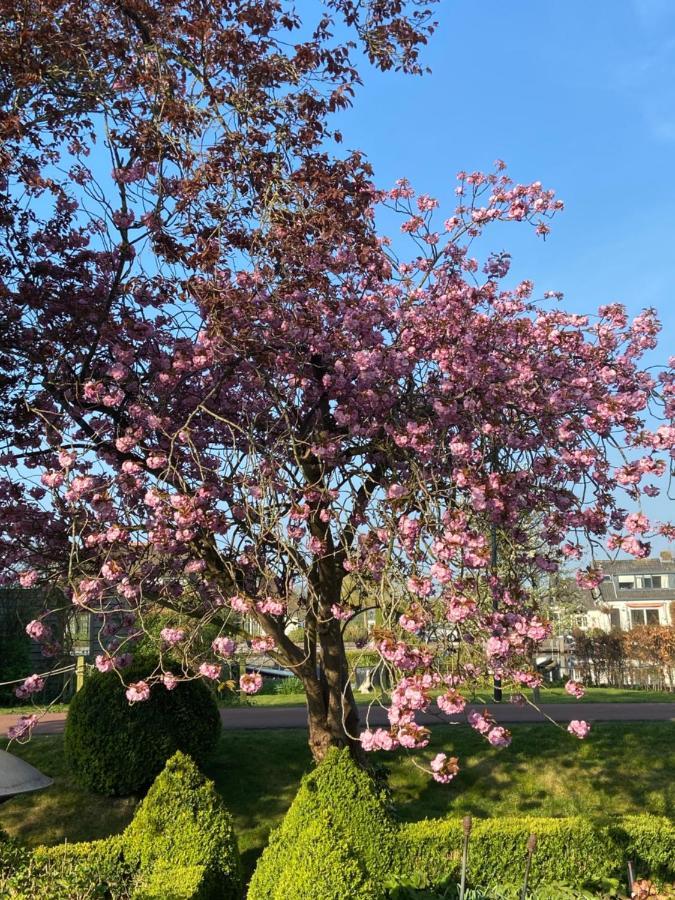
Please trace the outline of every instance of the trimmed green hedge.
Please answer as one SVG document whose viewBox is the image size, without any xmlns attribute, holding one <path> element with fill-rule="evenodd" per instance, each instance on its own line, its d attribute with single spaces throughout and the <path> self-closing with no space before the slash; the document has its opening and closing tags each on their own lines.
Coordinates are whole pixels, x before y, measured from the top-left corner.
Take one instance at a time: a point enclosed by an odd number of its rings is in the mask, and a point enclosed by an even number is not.
<svg viewBox="0 0 675 900">
<path fill-rule="evenodd" d="M 385 896 L 383 884 L 389 876 L 396 859 L 397 827 L 388 814 L 383 797 L 368 774 L 354 764 L 347 750 L 336 750 L 329 752 L 324 762 L 303 779 L 299 790 L 282 824 L 271 834 L 269 843 L 258 863 L 248 891 L 248 900 L 337 900 L 348 897 L 358 900 L 376 900 Z"/>
<path fill-rule="evenodd" d="M 339 900 L 343 897 L 376 900 L 387 896 L 386 885 L 412 878 L 420 888 L 437 888 L 459 878 L 463 837 L 462 822 L 454 819 L 427 820 L 399 826 L 390 816 L 384 799 L 369 776 L 355 765 L 347 751 L 333 750 L 314 772 L 306 777 L 282 825 L 271 835 L 269 844 L 259 861 L 248 891 L 248 900 Z M 598 824 L 584 818 L 517 818 L 474 820 L 470 842 L 468 883 L 488 887 L 523 883 L 528 835 L 535 833 L 538 839 L 530 876 L 531 886 L 569 885 L 578 889 L 602 885 L 614 880 L 624 881 L 627 860 L 634 860 L 637 875 L 666 882 L 675 880 L 675 825 L 666 818 L 644 815 L 617 818 L 609 824 Z"/>
<path fill-rule="evenodd" d="M 634 860 L 637 875 L 671 882 L 675 876 L 675 826 L 671 820 L 661 817 L 641 815 L 616 818 L 611 824 L 598 824 L 581 817 L 559 818 L 518 818 L 475 820 L 470 840 L 468 879 L 473 884 L 498 884 L 517 883 L 523 878 L 526 840 L 531 833 L 537 834 L 537 845 L 532 864 L 531 881 L 533 885 L 556 882 L 577 886 L 599 883 L 608 878 L 624 878 L 627 860 Z M 459 874 L 462 842 L 461 822 L 453 820 L 426 820 L 402 826 L 400 833 L 401 869 L 427 874 L 427 884 L 434 884 Z"/>
<path fill-rule="evenodd" d="M 4 830 L 0 829 L 0 889 L 3 889 L 5 880 L 14 872 L 24 867 L 28 862 L 30 858 L 30 852 L 26 849 L 18 845 Z M 4 896 L 0 891 L 0 897 Z"/>
<path fill-rule="evenodd" d="M 534 832 L 537 836 L 537 846 L 533 858 L 530 880 L 532 885 L 543 883 L 560 882 L 579 886 L 589 882 L 597 882 L 623 871 L 623 859 L 620 846 L 609 837 L 608 829 L 594 826 L 587 820 L 577 817 L 560 819 L 538 818 L 518 818 L 475 820 L 471 834 L 467 878 L 470 884 L 492 885 L 522 882 L 528 836 Z M 459 879 L 463 835 L 461 820 L 425 820 L 402 826 L 400 834 L 401 871 L 414 871 L 426 876 L 428 885 L 437 884 L 448 878 Z"/>
<path fill-rule="evenodd" d="M 239 854 L 230 816 L 213 784 L 202 775 L 189 757 L 177 752 L 159 776 L 124 833 L 104 840 L 39 848 L 13 860 L 14 872 L 3 881 L 0 865 L 0 895 L 20 900 L 63 900 L 70 897 L 86 900 L 103 897 L 113 900 L 239 900 L 242 889 Z M 4 856 L 0 842 L 0 862 Z"/>
<path fill-rule="evenodd" d="M 624 858 L 634 860 L 637 866 L 637 872 L 640 877 L 650 876 L 661 882 L 675 882 L 675 822 L 668 818 L 643 814 L 622 817 L 609 830 L 624 848 Z"/>
<path fill-rule="evenodd" d="M 122 796 L 142 792 L 162 770 L 167 760 L 178 750 L 187 753 L 201 765 L 216 744 L 221 728 L 220 715 L 213 695 L 201 680 L 182 682 L 170 691 L 161 685 L 155 685 L 147 701 L 130 704 L 125 695 L 125 686 L 115 672 L 103 674 L 95 672 L 88 677 L 83 687 L 71 700 L 65 731 L 64 744 L 67 763 L 83 786 L 97 793 Z M 137 681 L 152 671 L 153 663 L 145 659 L 125 672 L 125 682 Z"/>
<path fill-rule="evenodd" d="M 7 879 L 0 896 L 7 896 L 17 900 L 62 900 L 67 897 L 76 897 L 80 900 L 87 900 L 105 897 L 111 900 L 128 900 L 133 882 L 133 872 L 123 859 L 121 835 L 109 839 L 87 843 L 64 844 L 51 847 L 40 847 L 25 856 L 21 863 Z"/>
<path fill-rule="evenodd" d="M 237 900 L 241 895 L 241 870 L 236 838 L 231 817 L 213 783 L 202 775 L 190 758 L 181 753 L 175 753 L 151 788 L 124 834 L 126 860 L 138 867 L 144 882 L 142 898 L 190 897 L 200 900 Z M 165 879 L 170 868 L 174 895 L 167 894 Z"/>
<path fill-rule="evenodd" d="M 606 879 L 624 879 L 627 860 L 634 860 L 637 875 L 671 882 L 675 876 L 675 827 L 670 819 L 646 815 L 616 818 L 611 824 L 600 824 L 581 817 L 559 818 L 518 818 L 475 820 L 471 834 L 467 879 L 472 884 L 492 885 L 521 883 L 524 871 L 527 839 L 531 833 L 537 834 L 537 846 L 533 856 L 530 882 L 533 886 L 556 882 L 578 887 L 602 883 Z M 416 822 L 402 826 L 399 835 L 401 872 L 417 872 L 431 886 L 459 876 L 463 835 L 461 821 L 440 819 Z"/>
</svg>

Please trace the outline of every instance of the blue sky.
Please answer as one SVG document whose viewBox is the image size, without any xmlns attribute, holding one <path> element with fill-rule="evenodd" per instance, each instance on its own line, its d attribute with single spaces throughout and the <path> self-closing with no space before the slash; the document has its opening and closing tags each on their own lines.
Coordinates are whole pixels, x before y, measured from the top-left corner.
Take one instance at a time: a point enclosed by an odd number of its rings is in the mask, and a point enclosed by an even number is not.
<svg viewBox="0 0 675 900">
<path fill-rule="evenodd" d="M 510 251 L 514 258 L 512 275 L 533 278 L 539 291 L 563 290 L 566 308 L 589 313 L 603 303 L 622 301 L 633 314 L 650 305 L 657 308 L 664 327 L 660 347 L 650 355 L 650 363 L 663 364 L 675 349 L 675 0 L 510 0 L 441 0 L 438 9 L 440 26 L 425 55 L 433 74 L 417 79 L 365 70 L 365 82 L 353 109 L 339 118 L 347 147 L 364 149 L 374 165 L 377 185 L 387 187 L 404 175 L 418 190 L 438 197 L 446 210 L 453 206 L 456 171 L 489 168 L 496 157 L 504 158 L 515 181 L 539 181 L 556 190 L 566 206 L 545 243 L 523 226 L 498 230 L 492 249 Z M 664 495 L 645 509 L 657 519 L 673 519 L 673 503 Z"/>
<path fill-rule="evenodd" d="M 567 0 L 558 3 L 535 0 L 441 0 L 438 9 L 440 27 L 425 54 L 433 74 L 417 79 L 365 71 L 366 80 L 353 109 L 339 118 L 347 146 L 365 150 L 375 167 L 377 184 L 388 187 L 401 175 L 451 207 L 456 170 L 489 168 L 496 157 L 503 157 L 516 181 L 538 180 L 555 189 L 567 205 L 544 244 L 522 227 L 500 232 L 496 239 L 514 254 L 514 270 L 519 277 L 532 277 L 541 290 L 564 290 L 568 307 L 587 312 L 604 302 L 621 301 L 633 312 L 651 304 L 659 310 L 665 329 L 660 360 L 675 351 L 675 0 Z"/>
</svg>

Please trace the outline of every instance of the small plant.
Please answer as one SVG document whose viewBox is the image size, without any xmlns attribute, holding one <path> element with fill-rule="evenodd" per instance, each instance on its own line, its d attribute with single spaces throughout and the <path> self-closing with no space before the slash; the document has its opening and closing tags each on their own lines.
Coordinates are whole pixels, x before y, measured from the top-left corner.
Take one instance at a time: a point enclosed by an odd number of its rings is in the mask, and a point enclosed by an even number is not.
<svg viewBox="0 0 675 900">
<path fill-rule="evenodd" d="M 274 694 L 285 695 L 302 694 L 304 690 L 302 682 L 299 678 L 294 676 L 281 679 L 274 684 Z"/>
</svg>

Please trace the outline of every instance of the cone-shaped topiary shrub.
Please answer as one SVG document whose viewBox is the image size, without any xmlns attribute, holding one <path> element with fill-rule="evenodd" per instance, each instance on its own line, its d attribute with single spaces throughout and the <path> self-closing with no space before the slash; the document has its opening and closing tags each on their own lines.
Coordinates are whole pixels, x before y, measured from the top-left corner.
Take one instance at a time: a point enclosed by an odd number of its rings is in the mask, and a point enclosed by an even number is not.
<svg viewBox="0 0 675 900">
<path fill-rule="evenodd" d="M 231 817 L 213 783 L 204 776 L 190 758 L 181 753 L 176 753 L 153 784 L 124 834 L 125 860 L 138 868 L 139 880 L 135 896 L 144 900 L 239 900 L 242 891 L 240 860 Z"/>
<path fill-rule="evenodd" d="M 305 778 L 281 826 L 272 833 L 269 844 L 259 860 L 248 891 L 248 900 L 358 900 L 376 900 L 385 896 L 384 882 L 389 879 L 396 860 L 397 827 L 389 815 L 383 798 L 371 777 L 354 763 L 348 750 L 331 750 L 323 762 Z"/>
<path fill-rule="evenodd" d="M 222 726 L 214 696 L 200 680 L 181 682 L 171 692 L 162 685 L 154 686 L 147 701 L 130 704 L 125 695 L 125 686 L 115 672 L 103 674 L 94 672 L 71 701 L 65 732 L 65 752 L 69 766 L 84 786 L 97 793 L 122 796 L 143 791 L 161 771 L 169 757 L 179 750 L 189 754 L 201 765 L 215 745 Z M 144 661 L 124 673 L 126 682 L 137 681 L 152 670 L 152 662 Z"/>
</svg>

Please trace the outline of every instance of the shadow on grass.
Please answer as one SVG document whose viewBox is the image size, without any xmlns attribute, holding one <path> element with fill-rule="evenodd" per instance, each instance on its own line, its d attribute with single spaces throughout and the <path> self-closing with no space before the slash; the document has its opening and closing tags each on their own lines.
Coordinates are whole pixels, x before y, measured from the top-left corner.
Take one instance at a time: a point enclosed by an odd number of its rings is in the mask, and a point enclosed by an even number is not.
<svg viewBox="0 0 675 900">
<path fill-rule="evenodd" d="M 205 768 L 206 774 L 213 779 L 233 816 L 246 878 L 250 877 L 260 853 L 268 841 L 269 832 L 280 823 L 292 801 L 303 774 L 312 766 L 306 732 L 301 729 L 278 729 L 280 730 L 228 731 L 222 735 L 213 760 Z"/>
<path fill-rule="evenodd" d="M 477 817 L 585 815 L 601 821 L 622 814 L 648 812 L 672 817 L 675 811 L 675 722 L 595 724 L 589 738 L 583 743 L 550 725 L 515 725 L 511 748 L 496 750 L 467 726 L 435 727 L 431 744 L 422 755 L 427 760 L 440 750 L 460 758 L 461 774 L 449 785 L 438 785 L 405 754 L 376 754 L 376 762 L 387 768 L 399 818 L 409 821 L 430 817 L 473 815 Z M 233 816 L 247 879 L 272 830 L 282 820 L 311 761 L 306 732 L 301 729 L 225 731 L 205 772 L 213 779 Z M 0 806 L 0 825 L 27 845 L 96 839 L 122 830 L 135 812 L 136 798 L 105 798 L 87 793 L 65 767 L 62 736 L 39 737 L 12 750 L 55 779 L 54 787 L 10 801 Z"/>
<path fill-rule="evenodd" d="M 517 726 L 513 730 L 513 742 L 509 748 L 501 750 L 492 749 L 474 732 L 463 726 L 436 728 L 428 751 L 442 751 L 460 758 L 461 773 L 446 789 L 441 788 L 415 769 L 411 761 L 401 756 L 387 763 L 400 814 L 407 821 L 429 816 L 462 816 L 468 814 L 480 817 L 524 815 L 551 816 L 584 815 L 601 820 L 620 815 L 646 812 L 672 817 L 675 811 L 675 723 L 642 723 L 638 726 L 621 723 L 595 724 L 588 740 L 582 742 L 548 725 Z"/>
<path fill-rule="evenodd" d="M 76 775 L 68 771 L 63 752 L 63 736 L 35 736 L 26 744 L 12 746 L 12 751 L 54 779 L 54 784 L 45 790 L 16 797 L 0 805 L 0 828 L 4 828 L 20 841 L 30 847 L 43 843 L 90 841 L 121 832 L 131 819 L 138 802 L 138 797 L 112 798 L 92 794 L 79 784 Z"/>
</svg>

